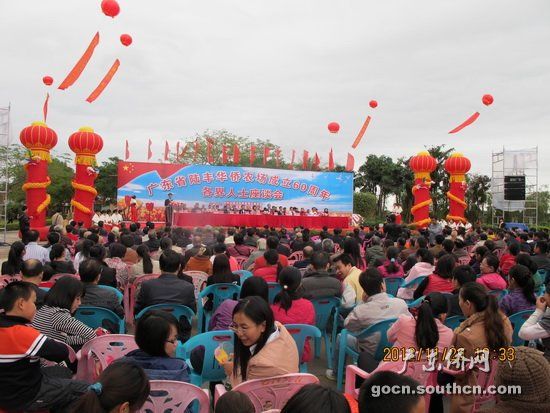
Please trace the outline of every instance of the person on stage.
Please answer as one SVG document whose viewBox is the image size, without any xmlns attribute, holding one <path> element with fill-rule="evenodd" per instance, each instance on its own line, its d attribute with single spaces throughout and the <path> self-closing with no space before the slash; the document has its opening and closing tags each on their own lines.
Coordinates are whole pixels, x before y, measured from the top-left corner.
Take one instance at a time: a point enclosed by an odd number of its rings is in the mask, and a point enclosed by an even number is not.
<svg viewBox="0 0 550 413">
<path fill-rule="evenodd" d="M 172 224 L 173 210 L 173 204 L 172 206 L 173 198 L 173 193 L 168 193 L 168 197 L 165 201 L 164 203 L 165 207 L 165 221 L 167 226 Z"/>
<path fill-rule="evenodd" d="M 137 212 L 137 202 L 136 195 L 132 195 L 130 202 L 130 220 L 133 222 L 137 222 L 138 215 Z"/>
<path fill-rule="evenodd" d="M 395 215 L 396 219 L 395 223 L 399 225 L 402 223 L 402 219 L 401 215 L 403 210 L 400 204 L 398 203 L 394 203 L 392 213 Z"/>
</svg>

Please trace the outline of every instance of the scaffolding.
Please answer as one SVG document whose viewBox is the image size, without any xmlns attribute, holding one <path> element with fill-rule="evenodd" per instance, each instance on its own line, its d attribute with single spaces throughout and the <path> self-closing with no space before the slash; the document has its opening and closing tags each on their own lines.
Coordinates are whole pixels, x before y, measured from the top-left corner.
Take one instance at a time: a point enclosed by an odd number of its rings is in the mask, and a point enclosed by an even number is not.
<svg viewBox="0 0 550 413">
<path fill-rule="evenodd" d="M 7 215 L 8 207 L 8 195 L 9 173 L 8 167 L 10 138 L 10 106 L 6 108 L 0 107 L 0 154 L 2 154 L 0 161 L 0 245 L 6 245 L 7 235 L 7 223 L 8 219 Z"/>
<path fill-rule="evenodd" d="M 506 222 L 510 220 L 515 220 L 519 218 L 530 227 L 536 227 L 538 224 L 538 147 L 519 150 L 508 150 L 504 148 L 499 152 L 493 152 L 492 157 L 492 177 L 491 184 L 492 206 L 492 223 L 496 226 L 501 218 Z M 506 200 L 504 194 L 504 186 L 505 176 L 525 176 L 525 200 Z"/>
</svg>

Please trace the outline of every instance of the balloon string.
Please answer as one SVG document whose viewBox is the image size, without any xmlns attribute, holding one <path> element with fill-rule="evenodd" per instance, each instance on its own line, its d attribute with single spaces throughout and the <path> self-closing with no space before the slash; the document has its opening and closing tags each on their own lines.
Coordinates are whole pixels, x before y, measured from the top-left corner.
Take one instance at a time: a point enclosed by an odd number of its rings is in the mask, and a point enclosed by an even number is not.
<svg viewBox="0 0 550 413">
<path fill-rule="evenodd" d="M 458 126 L 449 132 L 447 133 L 452 134 L 453 134 L 458 132 L 468 126 L 474 122 L 479 118 L 480 114 L 479 112 L 476 112 L 472 115 L 466 120 Z"/>
</svg>

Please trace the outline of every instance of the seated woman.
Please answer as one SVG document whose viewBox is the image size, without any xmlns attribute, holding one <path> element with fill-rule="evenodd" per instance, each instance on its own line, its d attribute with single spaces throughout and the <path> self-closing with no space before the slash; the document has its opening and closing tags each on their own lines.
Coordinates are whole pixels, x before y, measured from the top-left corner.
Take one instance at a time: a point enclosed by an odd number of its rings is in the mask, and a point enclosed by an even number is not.
<svg viewBox="0 0 550 413">
<path fill-rule="evenodd" d="M 205 247 L 200 247 L 195 255 L 190 258 L 185 266 L 184 271 L 201 271 L 209 275 L 212 275 L 212 264 L 210 261 L 210 249 Z"/>
<path fill-rule="evenodd" d="M 77 350 L 88 341 L 96 337 L 96 331 L 83 323 L 72 316 L 81 304 L 81 298 L 84 293 L 84 286 L 81 281 L 70 276 L 64 276 L 57 281 L 51 288 L 46 296 L 43 306 L 37 312 L 32 322 L 32 326 L 48 337 L 65 343 L 71 346 Z"/>
<path fill-rule="evenodd" d="M 542 297 L 538 297 L 536 303 L 536 308 L 534 312 L 525 322 L 520 329 L 519 333 L 519 337 L 524 340 L 536 340 L 541 339 L 544 347 L 544 355 L 546 360 L 550 362 L 550 311 L 547 311 L 550 304 L 550 283 L 546 285 L 545 293 Z"/>
<path fill-rule="evenodd" d="M 531 273 L 529 269 L 523 265 L 519 264 L 510 268 L 508 276 L 509 280 L 509 293 L 500 300 L 499 305 L 500 309 L 508 316 L 524 310 L 535 310 L 536 299 L 534 285 L 534 281 Z"/>
<path fill-rule="evenodd" d="M 213 249 L 214 250 L 214 254 L 210 259 L 213 264 L 215 258 L 219 255 L 224 255 L 228 258 L 230 269 L 232 272 L 240 270 L 237 260 L 232 256 L 227 253 L 227 248 L 222 239 L 221 242 L 216 243 Z M 219 234 L 220 239 L 224 237 L 224 234 Z"/>
<path fill-rule="evenodd" d="M 381 274 L 384 278 L 389 277 L 404 277 L 404 272 L 402 267 L 398 261 L 399 249 L 395 247 L 389 247 L 386 251 L 386 255 L 387 261 L 382 265 L 377 267 Z"/>
<path fill-rule="evenodd" d="M 496 290 L 502 290 L 506 289 L 507 285 L 506 281 L 501 275 L 497 273 L 499 262 L 498 258 L 494 255 L 490 254 L 486 254 L 483 258 L 480 266 L 481 274 L 476 281 L 486 287 L 489 291 Z"/>
<path fill-rule="evenodd" d="M 95 243 L 91 240 L 87 239 L 83 239 L 76 243 L 76 249 L 77 251 L 73 261 L 74 268 L 78 268 L 79 264 L 83 261 L 90 258 L 90 249 Z"/>
<path fill-rule="evenodd" d="M 117 285 L 119 289 L 124 290 L 129 280 L 129 270 L 127 264 L 123 260 L 126 253 L 127 247 L 120 243 L 115 243 L 110 245 L 109 250 L 110 258 L 106 258 L 104 261 L 109 267 L 115 269 L 116 275 Z"/>
<path fill-rule="evenodd" d="M 277 282 L 278 276 L 282 269 L 283 268 L 279 260 L 279 255 L 276 249 L 267 249 L 263 255 L 266 262 L 267 266 L 259 268 L 253 271 L 253 275 L 259 277 L 263 278 L 267 282 Z"/>
<path fill-rule="evenodd" d="M 150 385 L 149 380 L 142 368 L 133 363 L 117 360 L 103 370 L 96 383 L 90 386 L 88 390 L 72 407 L 72 412 L 101 413 L 107 412 L 112 413 L 124 413 L 140 411 L 141 407 L 145 404 L 150 392 Z"/>
<path fill-rule="evenodd" d="M 440 258 L 437 263 L 434 272 L 421 282 L 417 289 L 414 291 L 413 298 L 417 299 L 432 292 L 445 292 L 452 293 L 454 286 L 452 280 L 452 274 L 453 270 L 456 265 L 456 260 L 454 256 L 447 254 Z"/>
<path fill-rule="evenodd" d="M 234 359 L 222 365 L 233 387 L 248 380 L 258 379 L 299 372 L 299 360 L 297 346 L 291 335 L 281 323 L 275 322 L 273 313 L 268 303 L 261 297 L 253 296 L 239 301 L 233 312 L 233 323 L 230 328 L 235 332 L 234 343 Z"/>
<path fill-rule="evenodd" d="M 529 269 L 533 279 L 534 283 L 534 290 L 538 292 L 540 288 L 545 282 L 545 274 L 541 274 L 538 270 L 538 265 L 534 262 L 529 254 L 525 253 L 519 253 L 516 258 L 516 263 L 524 266 Z"/>
<path fill-rule="evenodd" d="M 210 320 L 208 331 L 216 330 L 227 330 L 231 324 L 233 311 L 238 302 L 235 300 L 225 300 L 215 311 Z M 241 289 L 239 298 L 242 299 L 252 296 L 258 296 L 262 298 L 267 302 L 269 295 L 267 282 L 262 277 L 248 277 L 243 283 Z"/>
<path fill-rule="evenodd" d="M 23 263 L 23 257 L 25 254 L 25 245 L 19 241 L 15 241 L 11 246 L 8 253 L 8 257 L 6 261 L 2 263 L 1 268 L 1 275 L 8 275 L 12 276 L 20 274 Z"/>
<path fill-rule="evenodd" d="M 89 254 L 90 258 L 95 259 L 101 263 L 102 269 L 100 278 L 99 285 L 105 285 L 110 286 L 116 288 L 117 286 L 116 270 L 114 268 L 110 268 L 105 261 L 106 250 L 103 246 L 99 245 L 95 245 L 90 248 Z"/>
<path fill-rule="evenodd" d="M 138 257 L 138 262 L 131 267 L 130 281 L 132 281 L 137 277 L 141 275 L 150 274 L 161 274 L 159 262 L 160 261 L 151 259 L 147 245 L 143 244 L 138 246 L 136 250 Z"/>
<path fill-rule="evenodd" d="M 481 284 L 474 282 L 463 284 L 459 294 L 459 304 L 466 319 L 454 331 L 455 336 L 453 344 L 455 348 L 464 349 L 464 357 L 468 360 L 476 356 L 477 349 L 486 349 L 497 354 L 499 350 L 510 346 L 512 337 L 513 329 L 509 320 L 498 308 L 497 299 L 486 290 Z M 475 395 L 458 394 L 451 397 L 451 411 L 471 411 L 474 403 Z M 458 386 L 471 386 L 477 384 L 477 370 L 467 368 L 464 374 L 460 374 L 454 379 Z"/>
<path fill-rule="evenodd" d="M 434 258 L 432 254 L 428 249 L 424 248 L 419 248 L 416 254 L 418 261 L 411 269 L 405 279 L 406 284 L 407 283 L 421 276 L 428 276 L 433 273 L 435 269 L 434 265 Z M 414 288 L 399 288 L 397 295 L 398 298 L 407 299 L 413 299 Z"/>
<path fill-rule="evenodd" d="M 43 281 L 48 281 L 53 275 L 60 274 L 66 274 L 68 273 L 73 274 L 77 273 L 71 261 L 66 261 L 65 253 L 66 249 L 63 245 L 58 243 L 51 246 L 49 256 L 50 258 L 50 262 L 45 264 L 44 267 Z"/>
<path fill-rule="evenodd" d="M 302 278 L 300 270 L 294 267 L 284 267 L 279 275 L 279 283 L 282 288 L 281 292 L 275 296 L 274 303 L 271 307 L 274 314 L 275 320 L 283 324 L 302 324 L 315 325 L 315 310 L 311 301 L 303 298 L 303 293 Z M 309 338 L 305 344 L 302 356 L 302 362 L 307 362 L 311 360 L 311 354 Z"/>
<path fill-rule="evenodd" d="M 508 275 L 509 271 L 516 263 L 516 258 L 520 252 L 520 245 L 515 242 L 508 245 L 507 252 L 502 255 L 499 262 L 499 266 L 501 270 L 501 274 L 504 276 Z"/>
<path fill-rule="evenodd" d="M 212 271 L 212 275 L 207 279 L 207 287 L 214 284 L 225 283 L 240 285 L 240 279 L 239 275 L 233 273 L 231 270 L 228 257 L 224 254 L 220 254 L 215 256 L 213 263 Z"/>
<path fill-rule="evenodd" d="M 189 382 L 189 378 L 190 370 L 185 360 L 175 357 L 176 350 L 178 342 L 178 320 L 171 314 L 161 310 L 152 310 L 145 313 L 137 322 L 135 336 L 135 341 L 139 348 L 130 352 L 125 356 L 124 360 L 131 360 L 144 369 L 150 380 L 169 380 L 185 382 Z"/>
</svg>

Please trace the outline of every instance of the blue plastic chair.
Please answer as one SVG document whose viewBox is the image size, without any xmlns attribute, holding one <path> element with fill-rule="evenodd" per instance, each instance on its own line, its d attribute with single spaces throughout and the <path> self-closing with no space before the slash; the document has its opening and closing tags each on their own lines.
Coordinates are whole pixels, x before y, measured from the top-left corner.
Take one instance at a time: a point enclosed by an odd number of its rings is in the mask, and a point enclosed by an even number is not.
<svg viewBox="0 0 550 413">
<path fill-rule="evenodd" d="M 504 289 L 505 290 L 492 290 L 488 292 L 490 294 L 496 297 L 499 302 L 504 296 L 505 296 L 508 294 L 508 290 Z"/>
<path fill-rule="evenodd" d="M 191 351 L 195 348 L 201 346 L 205 348 L 202 372 L 198 372 L 191 368 L 191 375 L 190 377 L 191 383 L 200 387 L 205 381 L 222 381 L 226 376 L 224 369 L 218 363 L 214 356 L 214 351 L 221 343 L 229 341 L 233 345 L 234 335 L 233 331 L 227 330 L 221 330 L 202 333 L 192 337 L 184 344 L 179 344 L 176 350 L 176 357 L 185 359 L 189 367 L 191 367 L 190 357 Z"/>
<path fill-rule="evenodd" d="M 50 289 L 51 288 L 45 287 L 39 287 L 40 289 L 46 291 L 47 293 Z"/>
<path fill-rule="evenodd" d="M 404 278 L 400 277 L 386 277 L 388 278 L 384 278 L 384 280 L 386 287 L 386 293 L 387 293 L 395 297 L 397 294 L 398 290 L 404 283 Z"/>
<path fill-rule="evenodd" d="M 236 270 L 238 271 L 233 271 L 233 273 L 239 275 L 240 277 L 240 284 L 242 285 L 245 280 L 253 276 L 252 272 L 245 270 Z"/>
<path fill-rule="evenodd" d="M 97 286 L 103 289 L 106 289 L 113 292 L 118 296 L 116 297 L 120 300 L 119 301 L 121 305 L 123 301 L 123 293 L 119 290 L 118 289 L 111 286 L 103 285 L 99 285 Z"/>
<path fill-rule="evenodd" d="M 207 330 L 210 319 L 213 313 L 222 302 L 228 299 L 238 299 L 240 292 L 240 286 L 234 284 L 224 283 L 214 284 L 207 287 L 199 293 L 198 301 L 198 332 L 201 333 Z M 209 311 L 205 310 L 203 302 L 207 302 L 205 301 L 210 294 L 212 297 L 212 309 Z"/>
<path fill-rule="evenodd" d="M 103 320 L 108 320 L 115 324 L 119 326 L 119 330 L 117 333 L 121 334 L 125 334 L 125 324 L 124 319 L 122 319 L 116 314 L 110 310 L 105 308 L 89 306 L 81 306 L 75 311 L 74 317 L 91 328 L 95 329 L 99 327 L 103 327 Z"/>
<path fill-rule="evenodd" d="M 321 332 L 324 339 L 325 347 L 325 351 L 327 359 L 327 367 L 332 370 L 332 351 L 334 344 L 332 338 L 335 334 L 336 330 L 340 304 L 340 299 L 336 297 L 323 297 L 319 298 L 309 299 L 314 304 L 316 319 L 316 326 Z M 319 359 L 321 351 L 321 339 L 315 339 L 315 357 Z M 327 331 L 329 319 L 333 318 L 333 334 L 329 335 Z"/>
<path fill-rule="evenodd" d="M 410 309 L 419 307 L 423 300 L 424 300 L 425 296 L 422 296 L 417 299 L 412 301 L 409 300 L 407 303 L 408 308 Z"/>
<path fill-rule="evenodd" d="M 458 316 L 454 316 L 446 318 L 444 325 L 451 329 L 451 330 L 455 330 L 466 318 L 464 316 L 460 316 L 456 315 Z"/>
<path fill-rule="evenodd" d="M 525 344 L 525 340 L 521 339 L 519 336 L 519 331 L 522 326 L 529 317 L 533 314 L 534 310 L 524 310 L 509 316 L 509 320 L 513 327 L 512 346 L 520 346 Z"/>
<path fill-rule="evenodd" d="M 302 362 L 302 358 L 305 344 L 307 338 L 320 339 L 322 335 L 320 330 L 315 326 L 304 324 L 286 324 L 285 327 L 295 340 L 298 349 L 300 364 L 300 373 L 307 373 L 307 363 Z M 313 341 L 311 339 L 310 344 L 310 348 Z"/>
<path fill-rule="evenodd" d="M 380 335 L 376 350 L 375 349 L 374 358 L 379 361 L 383 360 L 384 352 L 384 348 L 392 347 L 392 346 L 387 337 L 387 331 L 397 320 L 397 318 L 393 318 L 378 322 L 358 333 L 353 333 L 344 328 L 340 334 L 339 345 L 339 349 L 337 371 L 337 390 L 342 391 L 343 386 L 344 366 L 345 360 L 347 355 L 351 356 L 354 364 L 356 364 L 360 353 L 354 348 L 349 347 L 347 344 L 347 336 L 350 335 L 356 337 L 358 341 L 360 341 L 374 334 L 378 334 Z"/>
<path fill-rule="evenodd" d="M 195 315 L 194 311 L 190 308 L 186 306 L 177 304 L 159 304 L 146 307 L 139 312 L 135 317 L 136 322 L 140 318 L 147 312 L 153 310 L 159 310 L 168 312 L 172 314 L 178 321 L 182 316 L 186 317 L 190 325 L 192 325 L 192 320 Z"/>
<path fill-rule="evenodd" d="M 420 276 L 408 282 L 406 282 L 403 284 L 402 284 L 400 288 L 410 288 L 417 287 L 429 276 Z M 412 301 L 414 300 L 404 300 L 408 302 Z"/>
<path fill-rule="evenodd" d="M 281 285 L 277 283 L 273 282 L 269 282 L 268 285 L 268 290 L 269 304 L 273 304 L 276 295 L 279 294 L 282 289 Z"/>
</svg>

